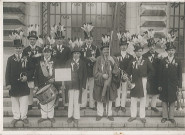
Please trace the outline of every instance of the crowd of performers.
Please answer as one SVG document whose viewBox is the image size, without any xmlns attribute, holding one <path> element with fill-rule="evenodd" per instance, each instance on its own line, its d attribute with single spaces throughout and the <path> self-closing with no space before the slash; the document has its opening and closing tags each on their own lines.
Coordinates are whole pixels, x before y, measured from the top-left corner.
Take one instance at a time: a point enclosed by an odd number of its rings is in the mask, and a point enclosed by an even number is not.
<svg viewBox="0 0 185 135">
<path fill-rule="evenodd" d="M 64 28 L 61 24 L 51 27 L 50 37 L 46 37 L 50 44 L 37 45 L 37 40 L 41 40 L 38 34 L 38 25 L 30 25 L 28 28 L 27 38 L 30 44 L 26 45 L 21 44 L 25 33 L 21 30 L 14 31 L 10 36 L 14 41 L 15 53 L 8 58 L 5 77 L 7 88 L 11 97 L 12 105 L 13 119 L 12 124 L 15 125 L 17 121 L 21 120 L 26 124 L 30 123 L 27 117 L 28 111 L 33 109 L 33 95 L 40 95 L 45 101 L 38 101 L 38 106 L 41 112 L 41 117 L 38 121 L 38 123 L 48 120 L 55 123 L 54 113 L 58 107 L 60 94 L 62 98 L 64 109 L 68 109 L 68 123 L 78 123 L 80 116 L 80 110 L 86 108 L 88 104 L 88 90 L 89 92 L 89 108 L 97 111 L 96 121 L 100 121 L 103 117 L 105 107 L 107 119 L 114 121 L 112 113 L 112 105 L 115 101 L 115 112 L 119 111 L 126 112 L 127 91 L 130 90 L 130 105 L 131 115 L 128 121 L 131 122 L 137 118 L 137 102 L 140 102 L 139 116 L 142 123 L 147 123 L 145 111 L 149 109 L 149 101 L 151 98 L 151 110 L 155 112 L 159 112 L 156 104 L 158 97 L 162 102 L 162 117 L 161 122 L 164 123 L 168 120 L 175 124 L 174 113 L 177 98 L 176 92 L 182 88 L 182 71 L 181 62 L 175 57 L 176 47 L 174 43 L 175 37 L 172 33 L 167 34 L 165 38 L 155 40 L 154 35 L 155 32 L 151 29 L 143 33 L 142 35 L 136 34 L 131 35 L 128 31 L 117 34 L 119 42 L 120 52 L 112 56 L 110 54 L 111 36 L 107 35 L 103 35 L 101 45 L 93 45 L 92 24 L 88 23 L 81 27 L 84 32 L 84 41 L 78 38 L 66 40 L 64 36 Z M 71 68 L 71 81 L 55 81 L 55 69 L 60 69 L 63 68 Z M 168 55 L 164 57 L 156 51 L 156 45 L 160 45 Z M 144 53 L 144 47 L 148 48 L 148 52 Z M 128 48 L 134 52 L 131 54 L 129 53 Z M 48 93 L 42 94 L 48 89 Z M 52 95 L 56 95 L 52 99 L 51 98 Z"/>
</svg>

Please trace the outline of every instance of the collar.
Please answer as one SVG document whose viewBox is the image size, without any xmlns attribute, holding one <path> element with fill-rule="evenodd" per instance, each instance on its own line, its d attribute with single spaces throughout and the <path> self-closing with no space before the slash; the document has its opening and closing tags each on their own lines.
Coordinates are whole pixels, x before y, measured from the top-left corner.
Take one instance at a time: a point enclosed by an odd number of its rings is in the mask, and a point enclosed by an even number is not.
<svg viewBox="0 0 185 135">
<path fill-rule="evenodd" d="M 137 59 L 138 61 L 142 59 L 142 55 L 140 58 L 136 57 L 136 61 Z"/>
<path fill-rule="evenodd" d="M 19 54 L 15 54 L 16 58 L 18 58 L 18 55 Z M 20 56 L 21 59 L 22 57 L 22 52 L 19 56 Z"/>
<path fill-rule="evenodd" d="M 36 43 L 33 47 L 29 42 L 29 47 L 30 45 L 31 49 L 35 49 L 36 47 Z"/>
<path fill-rule="evenodd" d="M 170 62 L 171 63 L 174 58 L 174 56 L 170 57 L 169 56 L 167 57 Z"/>
<path fill-rule="evenodd" d="M 77 63 L 79 62 L 79 59 L 75 59 L 77 60 L 73 59 L 74 62 Z"/>
</svg>

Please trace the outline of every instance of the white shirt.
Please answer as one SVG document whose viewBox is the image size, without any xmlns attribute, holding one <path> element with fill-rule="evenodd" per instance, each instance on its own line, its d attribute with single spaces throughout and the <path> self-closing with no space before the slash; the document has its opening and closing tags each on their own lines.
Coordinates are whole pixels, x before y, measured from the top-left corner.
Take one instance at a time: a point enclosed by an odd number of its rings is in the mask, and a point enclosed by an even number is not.
<svg viewBox="0 0 185 135">
<path fill-rule="evenodd" d="M 121 51 L 121 54 L 123 58 L 124 59 L 126 55 L 126 51 Z"/>
<path fill-rule="evenodd" d="M 36 43 L 33 47 L 29 42 L 29 46 L 32 47 L 30 48 L 34 50 L 36 46 Z"/>
<path fill-rule="evenodd" d="M 77 60 L 73 59 L 77 64 L 79 61 L 79 59 L 75 59 Z"/>
<path fill-rule="evenodd" d="M 170 63 L 171 63 L 174 57 L 175 56 L 169 57 L 168 55 L 168 59 Z"/>
<path fill-rule="evenodd" d="M 19 54 L 21 60 L 22 56 L 22 52 L 21 54 Z M 15 55 L 18 59 L 18 54 L 16 54 Z"/>
</svg>

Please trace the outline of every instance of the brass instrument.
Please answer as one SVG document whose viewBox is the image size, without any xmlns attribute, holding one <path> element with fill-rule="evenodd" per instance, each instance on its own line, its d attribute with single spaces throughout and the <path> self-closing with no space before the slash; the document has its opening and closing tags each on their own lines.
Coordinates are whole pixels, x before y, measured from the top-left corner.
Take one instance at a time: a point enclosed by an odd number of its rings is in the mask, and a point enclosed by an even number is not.
<svg viewBox="0 0 185 135">
<path fill-rule="evenodd" d="M 183 108 L 182 101 L 181 101 L 182 99 L 184 104 L 184 96 L 182 90 L 183 89 L 177 88 L 178 89 L 176 93 L 177 97 L 177 106 L 176 110 L 181 111 Z"/>
<path fill-rule="evenodd" d="M 135 87 L 135 83 L 132 83 L 132 79 L 128 77 L 128 74 L 123 70 L 119 68 L 119 69 L 121 72 L 121 80 L 123 81 L 127 81 L 128 85 L 129 90 L 130 89 L 133 89 Z M 122 77 L 125 75 L 126 75 L 126 80 Z"/>
</svg>

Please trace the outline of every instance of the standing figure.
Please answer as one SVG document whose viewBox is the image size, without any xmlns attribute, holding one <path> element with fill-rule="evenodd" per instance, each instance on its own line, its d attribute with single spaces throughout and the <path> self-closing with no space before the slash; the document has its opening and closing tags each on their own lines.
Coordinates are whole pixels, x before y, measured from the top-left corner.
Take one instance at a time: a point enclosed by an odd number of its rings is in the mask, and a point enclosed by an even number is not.
<svg viewBox="0 0 185 135">
<path fill-rule="evenodd" d="M 82 53 L 83 53 L 82 57 L 86 64 L 87 68 L 87 77 L 86 89 L 83 91 L 82 96 L 82 100 L 81 109 L 85 109 L 87 105 L 87 99 L 88 95 L 87 92 L 89 89 L 89 107 L 92 109 L 96 109 L 95 106 L 95 102 L 93 98 L 94 79 L 93 74 L 93 68 L 96 61 L 96 59 L 100 54 L 98 47 L 92 44 L 93 40 L 92 30 L 94 26 L 93 26 L 89 23 L 85 24 L 84 24 L 82 28 L 84 31 L 85 44 L 82 47 Z"/>
<path fill-rule="evenodd" d="M 120 49 L 120 53 L 114 56 L 118 57 L 117 58 L 119 63 L 119 68 L 121 69 L 121 73 L 124 73 L 122 74 L 121 75 L 120 87 L 117 90 L 118 94 L 118 98 L 117 96 L 115 103 L 116 108 L 115 111 L 118 112 L 121 108 L 122 112 L 126 112 L 126 108 L 125 108 L 127 96 L 128 84 L 128 80 L 126 80 L 125 75 L 127 74 L 126 72 L 128 68 L 129 63 L 133 58 L 134 57 L 127 52 L 128 44 L 128 40 L 130 39 L 126 39 L 129 37 L 126 37 L 126 33 L 120 34 L 119 32 L 118 34 L 118 38 L 120 42 L 119 41 Z"/>
<path fill-rule="evenodd" d="M 28 70 L 28 62 L 27 57 L 24 56 L 22 52 L 23 52 L 23 47 L 21 39 L 16 39 L 15 41 L 14 39 L 14 44 L 15 54 L 14 54 L 8 58 L 6 69 L 6 73 L 5 76 L 7 89 L 9 90 L 9 94 L 11 98 L 12 106 L 13 118 L 12 125 L 15 126 L 16 122 L 20 120 L 21 120 L 26 124 L 30 123 L 29 122 L 27 118 L 28 106 L 28 96 L 30 93 L 30 89 L 29 89 L 27 80 L 30 76 L 31 75 L 29 71 Z"/>
<path fill-rule="evenodd" d="M 71 51 L 69 47 L 68 48 L 66 41 L 65 43 L 65 38 L 64 33 L 65 29 L 64 26 L 59 23 L 59 25 L 54 25 L 51 29 L 51 37 L 54 38 L 55 41 L 53 49 L 54 51 L 55 63 L 54 67 L 56 68 L 54 69 L 64 68 L 67 61 L 68 60 L 70 59 L 71 55 Z M 62 99 L 64 99 L 64 100 L 61 101 L 63 101 L 64 109 L 67 109 L 67 105 L 64 98 L 68 96 L 67 93 L 66 94 L 64 90 L 62 94 Z M 63 88 L 61 88 L 62 84 L 62 82 L 55 82 L 55 85 L 58 91 L 59 91 Z M 58 103 L 59 101 L 57 100 L 55 109 L 58 109 Z"/>
<path fill-rule="evenodd" d="M 44 48 L 43 51 L 43 55 L 40 60 L 38 66 L 37 64 L 36 69 L 34 81 L 35 85 L 35 89 L 34 93 L 42 88 L 48 84 L 53 84 L 54 82 L 54 66 L 53 68 L 54 62 L 54 58 L 53 60 L 51 53 L 52 55 L 52 50 L 49 48 Z M 55 122 L 54 115 L 54 109 L 55 99 L 50 102 L 44 105 L 40 104 L 41 110 L 41 119 L 38 120 L 38 123 L 42 122 L 48 119 L 52 122 L 54 123 Z"/>
<path fill-rule="evenodd" d="M 112 101 L 114 101 L 117 97 L 117 90 L 119 86 L 119 79 L 120 72 L 118 66 L 118 62 L 115 56 L 110 56 L 109 44 L 110 38 L 110 36 L 105 35 L 107 36 L 102 37 L 103 42 L 102 43 L 101 52 L 102 50 L 102 55 L 97 58 L 94 68 L 93 72 L 94 76 L 94 85 L 93 96 L 95 101 L 97 101 L 97 114 L 96 121 L 98 121 L 102 119 L 104 110 L 103 103 L 106 103 L 106 111 L 107 117 L 110 121 L 114 121 L 114 119 L 112 116 Z"/>
<path fill-rule="evenodd" d="M 168 54 L 168 56 L 162 59 L 159 70 L 159 85 L 158 90 L 159 88 L 160 94 L 159 99 L 162 100 L 162 118 L 161 122 L 164 123 L 168 120 L 172 122 L 170 123 L 175 123 L 174 116 L 175 105 L 175 101 L 177 101 L 177 97 L 176 93 L 181 87 L 182 89 L 182 69 L 180 60 L 176 58 L 175 54 L 176 50 L 176 46 L 174 45 L 174 41 L 176 37 L 174 35 L 168 34 L 167 38 L 166 43 L 164 43 L 166 46 L 166 51 Z"/>
<path fill-rule="evenodd" d="M 130 63 L 127 72 L 130 77 L 131 77 L 132 83 L 136 84 L 135 85 L 135 87 L 131 89 L 130 93 L 131 101 L 131 117 L 127 120 L 130 122 L 131 122 L 136 119 L 137 115 L 137 102 L 139 99 L 140 105 L 140 119 L 142 123 L 146 123 L 145 115 L 146 99 L 146 95 L 147 93 L 146 88 L 147 82 L 147 78 L 153 74 L 153 68 L 151 64 L 146 58 L 142 57 L 143 49 L 143 42 L 139 42 L 142 37 L 140 35 L 140 40 L 139 38 L 137 42 L 137 38 L 133 40 L 134 42 L 134 51 L 136 56 Z"/>
<path fill-rule="evenodd" d="M 150 78 L 147 78 L 147 90 L 146 109 L 148 109 L 149 105 L 149 101 L 151 96 L 151 110 L 153 110 L 155 112 L 159 112 L 159 111 L 156 107 L 156 105 L 157 99 L 159 95 L 158 86 L 158 75 L 159 71 L 158 73 L 160 62 L 160 60 L 158 56 L 159 55 L 155 50 L 156 43 L 153 37 L 154 33 L 153 30 L 148 30 L 150 31 L 146 31 L 147 35 L 150 35 L 147 40 L 148 44 L 147 43 L 149 50 L 149 51 L 144 54 L 143 53 L 143 57 L 144 57 L 149 60 L 149 63 L 150 61 L 153 67 L 154 71 L 153 77 L 152 75 Z"/>
<path fill-rule="evenodd" d="M 70 123 L 71 123 L 73 120 L 75 124 L 77 124 L 79 119 L 80 119 L 80 106 L 82 99 L 82 93 L 85 89 L 86 87 L 87 71 L 85 62 L 80 58 L 81 52 L 81 47 L 82 43 L 80 40 L 76 40 L 75 42 L 70 41 L 70 45 L 72 50 L 72 58 L 68 60 L 65 66 L 67 68 L 71 68 L 71 81 L 67 81 L 63 83 L 65 88 L 66 88 L 66 92 L 68 96 L 69 97 L 66 97 L 68 104 L 69 102 L 68 109 L 68 118 L 67 122 Z"/>
<path fill-rule="evenodd" d="M 28 37 L 29 45 L 23 50 L 23 54 L 28 57 L 28 62 L 32 64 L 29 64 L 28 69 L 30 70 L 31 74 L 31 75 L 28 79 L 28 85 L 30 89 L 29 102 L 28 110 L 31 110 L 32 109 L 33 99 L 33 90 L 35 86 L 34 85 L 34 80 L 35 68 L 39 61 L 42 53 L 42 48 L 36 45 L 38 38 L 38 28 L 37 30 L 38 26 L 36 25 L 30 25 L 28 28 L 28 34 L 27 39 Z"/>
</svg>

